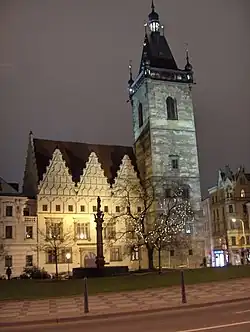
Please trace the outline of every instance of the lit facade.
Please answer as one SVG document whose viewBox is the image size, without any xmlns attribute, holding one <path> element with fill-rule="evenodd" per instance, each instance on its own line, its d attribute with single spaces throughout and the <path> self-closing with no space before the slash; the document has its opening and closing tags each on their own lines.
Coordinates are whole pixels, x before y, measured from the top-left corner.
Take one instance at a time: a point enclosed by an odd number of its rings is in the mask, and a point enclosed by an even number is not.
<svg viewBox="0 0 250 332">
<path fill-rule="evenodd" d="M 126 240 L 118 235 L 126 232 L 125 220 L 110 224 L 109 220 L 114 220 L 114 216 L 122 213 L 125 208 L 121 189 L 129 179 L 131 183 L 139 183 L 139 179 L 150 180 L 153 185 L 161 179 L 165 183 L 178 182 L 182 184 L 195 212 L 195 222 L 190 229 L 194 241 L 191 247 L 186 249 L 180 258 L 173 249 L 163 254 L 163 266 L 172 266 L 186 265 L 194 267 L 200 266 L 204 253 L 203 223 L 201 209 L 200 179 L 192 96 L 193 72 L 187 51 L 185 69 L 178 69 L 160 25 L 159 17 L 152 6 L 143 47 L 143 55 L 140 66 L 140 73 L 136 79 L 132 80 L 132 70 L 129 82 L 129 96 L 132 106 L 134 143 L 133 147 L 114 146 L 58 141 L 34 138 L 30 132 L 24 178 L 23 191 L 25 195 L 37 199 L 38 251 L 38 265 L 51 273 L 55 273 L 55 265 L 50 251 L 42 250 L 44 238 L 49 235 L 48 228 L 52 225 L 59 225 L 61 233 L 71 234 L 69 243 L 60 249 L 59 258 L 59 272 L 66 271 L 69 263 L 69 268 L 95 266 L 96 244 L 96 234 L 94 218 L 97 203 L 96 198 L 100 195 L 104 217 L 104 252 L 105 260 L 108 265 L 125 265 L 132 269 L 147 267 L 147 253 L 144 247 L 140 253 L 128 250 Z M 132 209 L 140 214 L 142 202 L 135 195 L 132 199 Z M 161 189 L 158 185 L 157 192 L 162 195 Z M 70 253 L 70 259 L 66 260 L 66 253 Z"/>
<path fill-rule="evenodd" d="M 242 263 L 242 258 L 244 255 L 244 263 L 248 258 L 248 249 L 250 249 L 249 211 L 248 208 L 248 204 L 250 197 L 250 174 L 245 172 L 243 167 L 239 168 L 237 172 L 233 173 L 227 165 L 224 171 L 220 170 L 218 177 L 218 185 L 209 189 L 209 200 L 212 225 L 213 247 L 213 264 L 216 266 L 223 266 L 228 261 L 232 264 L 237 265 Z"/>
<path fill-rule="evenodd" d="M 11 267 L 12 272 L 12 276 L 18 276 L 22 273 L 24 268 L 37 264 L 37 228 L 36 205 L 36 201 L 22 196 L 14 189 L 5 182 L 2 181 L 3 186 L 0 192 L 0 248 L 0 275 L 5 275 L 7 267 Z"/>
</svg>

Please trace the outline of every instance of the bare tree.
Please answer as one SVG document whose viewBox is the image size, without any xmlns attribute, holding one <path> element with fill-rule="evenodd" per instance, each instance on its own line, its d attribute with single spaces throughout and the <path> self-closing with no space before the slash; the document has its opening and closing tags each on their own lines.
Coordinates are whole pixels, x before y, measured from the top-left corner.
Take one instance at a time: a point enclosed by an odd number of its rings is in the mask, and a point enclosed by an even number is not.
<svg viewBox="0 0 250 332">
<path fill-rule="evenodd" d="M 177 249 L 181 250 L 188 247 L 190 242 L 190 233 L 194 219 L 194 213 L 187 195 L 185 195 L 185 191 L 182 186 L 177 183 L 172 183 L 168 186 L 166 197 L 159 199 L 157 212 L 155 215 L 154 221 L 151 229 L 148 233 L 147 241 L 158 251 L 158 260 L 159 272 L 161 272 L 161 254 L 163 249 L 169 250 L 173 249 Z"/>
<path fill-rule="evenodd" d="M 72 246 L 74 242 L 74 235 L 71 229 L 64 231 L 63 226 L 63 222 L 46 222 L 46 228 L 45 232 L 39 229 L 38 232 L 39 241 L 38 244 L 38 251 L 43 251 L 49 258 L 50 262 L 55 264 L 56 278 L 58 278 L 58 265 L 61 260 L 66 263 L 66 254 L 70 252 L 70 259 L 73 257 L 71 252 Z"/>
<path fill-rule="evenodd" d="M 116 190 L 115 195 L 120 198 L 122 208 L 122 212 L 112 217 L 112 220 L 119 220 L 122 218 L 126 228 L 118 232 L 115 241 L 124 238 L 127 247 L 132 249 L 136 248 L 139 249 L 145 245 L 148 257 L 148 268 L 153 270 L 154 266 L 153 257 L 154 250 L 158 250 L 158 260 L 159 270 L 161 270 L 161 253 L 163 249 L 179 248 L 189 242 L 189 237 L 186 232 L 187 226 L 193 222 L 194 216 L 189 200 L 182 185 L 174 182 L 168 185 L 161 183 L 162 190 L 166 186 L 168 194 L 164 193 L 164 199 L 162 192 L 158 194 L 156 188 L 159 188 L 159 183 L 154 184 L 150 181 L 142 183 L 136 183 L 132 181 L 125 181 L 123 185 Z"/>
</svg>

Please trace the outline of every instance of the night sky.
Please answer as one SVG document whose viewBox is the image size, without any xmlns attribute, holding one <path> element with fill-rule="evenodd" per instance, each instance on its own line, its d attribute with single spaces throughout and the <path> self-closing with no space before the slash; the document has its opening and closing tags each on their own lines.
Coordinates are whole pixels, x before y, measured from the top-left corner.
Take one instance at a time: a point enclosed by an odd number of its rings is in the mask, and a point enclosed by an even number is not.
<svg viewBox="0 0 250 332">
<path fill-rule="evenodd" d="M 0 0 L 0 175 L 8 181 L 22 181 L 29 130 L 32 130 L 35 136 L 42 138 L 79 141 L 94 143 L 129 145 L 133 144 L 131 108 L 127 101 L 128 62 L 132 59 L 134 71 L 138 71 L 144 35 L 144 22 L 150 10 L 150 0 L 10 0 Z M 199 150 L 202 191 L 204 196 L 207 187 L 216 184 L 217 170 L 227 164 L 235 168 L 242 164 L 250 171 L 250 1 L 246 0 L 155 0 L 156 11 L 160 14 L 161 23 L 165 25 L 165 34 L 180 68 L 185 66 L 185 43 L 189 44 L 190 57 L 195 71 L 194 101 Z"/>
</svg>

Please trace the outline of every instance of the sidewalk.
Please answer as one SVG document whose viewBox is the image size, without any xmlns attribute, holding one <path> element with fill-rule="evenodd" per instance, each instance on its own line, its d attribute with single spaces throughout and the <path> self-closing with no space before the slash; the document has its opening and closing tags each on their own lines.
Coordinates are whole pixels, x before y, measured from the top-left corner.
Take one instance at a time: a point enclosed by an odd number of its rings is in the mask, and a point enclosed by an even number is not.
<svg viewBox="0 0 250 332">
<path fill-rule="evenodd" d="M 49 320 L 54 321 L 87 316 L 94 317 L 106 315 L 122 314 L 141 311 L 169 309 L 175 307 L 185 307 L 191 305 L 201 305 L 218 302 L 230 301 L 240 299 L 250 298 L 250 279 L 238 279 L 230 281 L 195 285 L 186 285 L 187 304 L 183 305 L 181 302 L 181 292 L 180 287 L 172 287 L 161 289 L 155 289 L 142 291 L 113 293 L 105 293 L 89 297 L 89 313 L 84 315 L 83 297 L 59 298 L 52 298 L 43 300 L 5 301 L 0 302 L 0 327 L 11 323 L 32 322 L 45 321 Z"/>
</svg>

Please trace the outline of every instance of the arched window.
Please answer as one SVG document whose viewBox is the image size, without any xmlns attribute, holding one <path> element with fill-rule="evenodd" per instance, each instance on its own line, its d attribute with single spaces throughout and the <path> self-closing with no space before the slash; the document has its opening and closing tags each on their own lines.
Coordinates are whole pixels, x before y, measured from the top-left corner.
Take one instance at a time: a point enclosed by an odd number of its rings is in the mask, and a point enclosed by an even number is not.
<svg viewBox="0 0 250 332">
<path fill-rule="evenodd" d="M 245 197 L 245 192 L 243 188 L 240 193 L 240 197 L 243 198 Z"/>
<path fill-rule="evenodd" d="M 142 103 L 139 103 L 138 110 L 138 116 L 139 128 L 142 127 L 143 123 L 143 114 Z"/>
<path fill-rule="evenodd" d="M 167 97 L 166 101 L 167 109 L 167 114 L 168 120 L 178 120 L 177 105 L 176 99 L 174 99 L 171 97 Z"/>
</svg>

